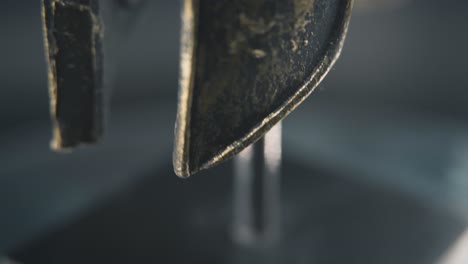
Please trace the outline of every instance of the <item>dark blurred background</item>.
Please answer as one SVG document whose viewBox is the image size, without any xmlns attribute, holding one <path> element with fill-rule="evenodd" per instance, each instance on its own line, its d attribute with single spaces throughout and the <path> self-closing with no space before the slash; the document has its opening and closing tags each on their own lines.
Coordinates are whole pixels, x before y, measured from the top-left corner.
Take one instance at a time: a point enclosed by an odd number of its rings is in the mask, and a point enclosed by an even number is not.
<svg viewBox="0 0 468 264">
<path fill-rule="evenodd" d="M 232 172 L 230 163 L 187 180 L 180 180 L 173 175 L 171 165 L 172 137 L 177 95 L 180 2 L 153 0 L 134 26 L 134 30 L 122 44 L 113 76 L 112 114 L 109 119 L 105 141 L 100 145 L 80 149 L 66 156 L 49 151 L 50 130 L 47 85 L 42 32 L 40 1 L 8 0 L 1 3 L 0 73 L 0 251 L 21 263 L 152 263 L 169 260 L 173 263 L 387 263 L 425 264 L 429 263 L 458 264 L 468 263 L 468 244 L 465 232 L 468 209 L 468 53 L 467 14 L 468 2 L 456 0 L 357 0 L 349 34 L 341 59 L 318 90 L 284 122 L 284 159 L 282 187 L 283 239 L 275 249 L 252 250 L 235 247 L 230 238 Z"/>
</svg>

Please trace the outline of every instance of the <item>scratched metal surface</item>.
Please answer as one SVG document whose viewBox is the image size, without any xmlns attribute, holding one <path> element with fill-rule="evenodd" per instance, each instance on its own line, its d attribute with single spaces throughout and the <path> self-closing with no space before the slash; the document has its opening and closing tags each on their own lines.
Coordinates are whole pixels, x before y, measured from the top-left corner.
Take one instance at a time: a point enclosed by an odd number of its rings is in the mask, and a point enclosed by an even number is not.
<svg viewBox="0 0 468 264">
<path fill-rule="evenodd" d="M 103 67 L 102 32 L 103 28 L 101 22 L 99 8 L 99 1 L 71 0 L 64 1 L 44 0 L 44 29 L 46 37 L 46 47 L 49 69 L 49 79 L 52 122 L 54 127 L 52 147 L 58 149 L 74 147 L 82 143 L 94 143 L 102 136 L 103 102 L 103 78 L 102 73 Z"/>
<path fill-rule="evenodd" d="M 195 26 L 193 39 L 183 39 L 182 65 L 187 58 L 192 60 L 192 73 L 184 74 L 187 69 L 182 69 L 179 114 L 176 135 L 175 166 L 176 173 L 182 176 L 187 176 L 198 171 L 215 165 L 229 158 L 258 139 L 276 123 L 282 119 L 308 96 L 327 73 L 338 57 L 347 28 L 352 4 L 350 0 L 329 0 L 275 1 L 271 0 L 239 1 L 222 0 L 215 1 L 188 1 L 192 7 Z M 191 12 L 190 7 L 186 7 L 184 18 Z M 184 46 L 193 50 L 193 54 L 184 50 Z M 190 34 L 189 30 L 184 30 L 184 34 Z M 187 111 L 188 115 L 180 113 Z"/>
<path fill-rule="evenodd" d="M 147 1 L 138 1 L 133 4 L 125 0 L 118 1 L 62 0 L 43 0 L 43 21 L 48 69 L 50 103 L 53 131 L 52 148 L 59 150 L 73 148 L 83 144 L 96 143 L 102 138 L 105 124 L 106 110 L 109 106 L 108 101 L 110 94 L 112 82 L 112 73 L 120 53 L 118 49 L 124 46 L 124 39 L 131 30 L 134 21 Z"/>
</svg>

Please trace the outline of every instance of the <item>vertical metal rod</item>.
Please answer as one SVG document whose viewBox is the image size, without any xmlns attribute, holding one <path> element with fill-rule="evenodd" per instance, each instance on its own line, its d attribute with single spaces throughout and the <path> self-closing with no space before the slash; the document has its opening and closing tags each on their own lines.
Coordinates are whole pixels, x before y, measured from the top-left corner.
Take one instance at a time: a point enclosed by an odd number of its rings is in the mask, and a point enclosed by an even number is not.
<svg viewBox="0 0 468 264">
<path fill-rule="evenodd" d="M 278 242 L 280 234 L 280 186 L 282 147 L 282 125 L 278 124 L 261 140 L 257 143 L 249 147 L 242 152 L 235 158 L 234 167 L 234 207 L 233 238 L 236 243 L 242 246 L 259 247 L 270 246 Z"/>
</svg>

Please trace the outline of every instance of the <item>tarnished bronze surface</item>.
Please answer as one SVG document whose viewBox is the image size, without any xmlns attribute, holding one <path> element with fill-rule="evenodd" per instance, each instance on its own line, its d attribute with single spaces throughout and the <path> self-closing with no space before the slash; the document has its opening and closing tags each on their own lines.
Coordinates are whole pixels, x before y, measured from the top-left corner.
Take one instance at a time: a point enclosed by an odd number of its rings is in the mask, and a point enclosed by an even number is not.
<svg viewBox="0 0 468 264">
<path fill-rule="evenodd" d="M 127 30 L 133 17 L 137 14 L 136 9 L 140 8 L 147 0 L 43 0 L 43 20 L 48 66 L 51 112 L 54 129 L 53 133 L 52 148 L 59 150 L 72 148 L 84 143 L 96 143 L 101 137 L 103 132 L 104 114 L 104 68 L 107 72 L 109 58 L 116 54 L 115 47 L 119 47 L 118 43 L 123 42 L 117 36 Z"/>
<path fill-rule="evenodd" d="M 185 0 L 183 14 L 181 69 L 178 116 L 176 124 L 174 159 L 174 167 L 177 175 L 184 177 L 223 162 L 260 138 L 274 125 L 282 119 L 308 96 L 326 75 L 337 59 L 341 50 L 349 22 L 352 6 L 352 0 L 189 0 Z"/>
<path fill-rule="evenodd" d="M 73 147 L 81 143 L 91 143 L 96 141 L 102 133 L 102 87 L 103 77 L 101 71 L 103 66 L 101 45 L 102 39 L 102 28 L 99 16 L 99 1 L 89 0 L 71 0 L 65 1 L 43 0 L 44 25 L 46 38 L 46 47 L 49 69 L 49 81 L 51 101 L 51 112 L 54 125 L 54 137 L 52 143 L 52 148 L 59 149 Z"/>
</svg>

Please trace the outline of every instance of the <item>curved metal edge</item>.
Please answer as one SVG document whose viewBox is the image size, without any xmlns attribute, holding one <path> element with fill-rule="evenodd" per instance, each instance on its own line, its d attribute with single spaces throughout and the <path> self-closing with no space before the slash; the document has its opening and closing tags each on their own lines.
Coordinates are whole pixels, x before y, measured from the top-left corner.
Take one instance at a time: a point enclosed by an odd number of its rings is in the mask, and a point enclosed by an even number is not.
<svg viewBox="0 0 468 264">
<path fill-rule="evenodd" d="M 196 173 L 216 166 L 233 157 L 247 147 L 260 139 L 274 126 L 300 105 L 315 89 L 323 80 L 335 64 L 341 54 L 349 27 L 354 0 L 344 0 L 346 5 L 344 12 L 343 19 L 339 22 L 339 30 L 333 33 L 333 39 L 337 38 L 337 42 L 331 42 L 328 50 L 325 54 L 321 62 L 307 82 L 293 95 L 276 110 L 267 117 L 258 125 L 253 128 L 244 136 L 227 147 L 210 160 L 197 169 L 190 168 L 188 157 L 190 130 L 189 132 L 190 116 L 189 110 L 192 102 L 190 100 L 193 87 L 193 67 L 194 59 L 189 63 L 185 60 L 190 56 L 194 58 L 194 54 L 196 39 L 195 29 L 191 28 L 191 37 L 188 42 L 193 43 L 183 43 L 182 52 L 180 87 L 178 114 L 176 125 L 176 141 L 174 153 L 174 168 L 175 172 L 179 177 L 186 178 Z M 196 12 L 192 11 L 191 15 L 195 15 L 192 19 L 187 19 L 186 15 L 187 2 L 191 5 L 196 6 L 194 2 L 199 0 L 185 0 L 185 5 L 183 17 L 183 37 L 187 37 L 188 32 L 186 30 L 191 27 L 186 23 L 192 23 L 192 27 L 196 27 L 196 16 Z M 190 65 L 190 69 L 185 68 Z"/>
<path fill-rule="evenodd" d="M 183 9 L 181 14 L 182 18 L 181 41 L 180 64 L 180 68 L 178 108 L 175 129 L 175 137 L 173 157 L 173 165 L 175 174 L 183 178 L 189 177 L 192 173 L 190 168 L 188 156 L 190 145 L 190 110 L 192 103 L 193 81 L 195 75 L 194 71 L 196 43 L 196 33 L 198 22 L 198 12 L 199 0 L 184 0 Z"/>
</svg>

